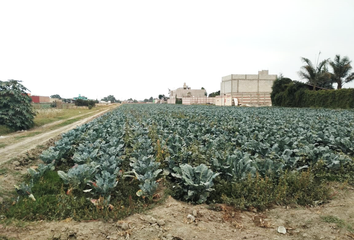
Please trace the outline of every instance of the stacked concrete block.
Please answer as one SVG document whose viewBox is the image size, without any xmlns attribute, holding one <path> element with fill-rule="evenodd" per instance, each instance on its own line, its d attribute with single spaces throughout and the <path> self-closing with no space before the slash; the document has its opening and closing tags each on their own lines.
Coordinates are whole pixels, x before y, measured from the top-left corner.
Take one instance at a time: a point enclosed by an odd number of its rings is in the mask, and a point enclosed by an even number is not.
<svg viewBox="0 0 354 240">
<path fill-rule="evenodd" d="M 270 94 L 271 94 L 273 82 L 277 79 L 277 75 L 269 75 L 267 70 L 258 71 L 258 75 L 254 74 L 233 74 L 223 77 L 222 78 L 221 87 L 220 92 L 222 100 L 218 104 L 224 105 L 228 102 L 227 98 L 236 98 L 240 105 L 261 106 L 270 106 L 271 104 Z"/>
</svg>

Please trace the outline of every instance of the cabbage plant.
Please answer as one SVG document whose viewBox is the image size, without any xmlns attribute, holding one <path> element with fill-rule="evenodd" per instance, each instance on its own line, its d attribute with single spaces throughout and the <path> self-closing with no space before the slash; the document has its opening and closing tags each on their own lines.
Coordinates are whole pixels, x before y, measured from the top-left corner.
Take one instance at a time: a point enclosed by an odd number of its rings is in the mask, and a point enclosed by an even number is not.
<svg viewBox="0 0 354 240">
<path fill-rule="evenodd" d="M 184 164 L 180 166 L 180 173 L 171 174 L 175 177 L 179 179 L 183 186 L 183 191 L 185 192 L 184 199 L 197 203 L 204 203 L 207 199 L 209 195 L 209 192 L 214 190 L 212 187 L 214 178 L 220 174 L 218 173 L 213 173 L 213 171 L 209 169 L 206 165 L 202 164 L 196 167 L 192 167 L 192 166 L 188 164 Z"/>
</svg>

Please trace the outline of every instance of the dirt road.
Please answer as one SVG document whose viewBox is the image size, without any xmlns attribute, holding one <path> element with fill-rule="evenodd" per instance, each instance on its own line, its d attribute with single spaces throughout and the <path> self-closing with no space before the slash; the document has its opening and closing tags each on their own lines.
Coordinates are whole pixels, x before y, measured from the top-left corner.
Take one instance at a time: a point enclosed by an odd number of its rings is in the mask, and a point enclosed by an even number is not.
<svg viewBox="0 0 354 240">
<path fill-rule="evenodd" d="M 5 147 L 0 149 L 0 166 L 13 158 L 26 152 L 27 151 L 32 149 L 39 145 L 40 145 L 48 141 L 48 140 L 68 131 L 77 127 L 78 126 L 88 122 L 112 109 L 112 108 L 99 112 L 91 116 L 78 121 L 68 125 L 61 127 L 57 129 L 46 132 L 30 137 L 25 138 L 21 141 L 11 145 Z M 59 123 L 63 121 L 59 121 L 55 123 Z M 47 125 L 48 127 L 54 124 Z M 10 136 L 13 137 L 15 136 Z"/>
</svg>

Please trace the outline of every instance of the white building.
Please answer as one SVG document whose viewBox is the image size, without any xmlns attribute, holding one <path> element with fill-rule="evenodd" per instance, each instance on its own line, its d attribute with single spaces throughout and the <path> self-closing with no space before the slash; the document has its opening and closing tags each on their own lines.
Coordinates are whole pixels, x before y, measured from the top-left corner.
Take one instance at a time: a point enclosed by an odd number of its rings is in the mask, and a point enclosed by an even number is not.
<svg viewBox="0 0 354 240">
<path fill-rule="evenodd" d="M 175 90 L 171 90 L 169 94 L 170 94 L 170 99 L 182 98 L 187 97 L 198 97 L 196 98 L 205 97 L 206 95 L 206 90 L 204 89 L 192 89 L 185 84 L 187 83 L 184 83 L 183 88 L 179 88 Z"/>
<path fill-rule="evenodd" d="M 267 70 L 263 70 L 258 72 L 258 74 L 233 74 L 223 77 L 222 76 L 222 80 L 220 90 L 220 96 L 218 96 L 215 102 L 216 105 L 233 105 L 233 102 L 238 102 L 238 104 L 243 105 L 271 106 L 271 100 L 270 95 L 272 91 L 273 82 L 277 79 L 277 75 L 269 75 Z"/>
</svg>

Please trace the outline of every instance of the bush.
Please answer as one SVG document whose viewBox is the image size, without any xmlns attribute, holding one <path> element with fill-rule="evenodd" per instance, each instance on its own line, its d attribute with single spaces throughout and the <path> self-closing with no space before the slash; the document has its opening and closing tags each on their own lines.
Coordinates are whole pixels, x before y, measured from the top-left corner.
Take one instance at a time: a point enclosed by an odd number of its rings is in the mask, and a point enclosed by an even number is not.
<svg viewBox="0 0 354 240">
<path fill-rule="evenodd" d="M 26 91 L 30 91 L 16 80 L 10 80 L 8 81 L 0 81 L 0 125 L 5 125 L 10 129 L 15 131 L 19 130 L 23 130 L 31 128 L 34 124 L 33 120 L 36 114 L 31 104 L 32 100 L 27 94 Z"/>
<path fill-rule="evenodd" d="M 285 205 L 291 204 L 308 205 L 313 205 L 317 202 L 324 202 L 328 200 L 330 195 L 330 191 L 329 187 L 322 183 L 309 171 L 303 172 L 286 172 L 278 179 L 265 177 L 263 178 L 257 174 L 255 178 L 250 176 L 242 181 L 230 183 L 223 180 L 215 184 L 215 190 L 210 197 L 211 200 L 213 197 L 215 202 L 224 203 L 235 207 L 241 209 L 257 208 L 258 209 L 263 210 L 276 204 Z"/>
<path fill-rule="evenodd" d="M 279 78 L 275 80 L 272 87 L 271 99 L 273 107 L 274 106 L 280 106 L 281 103 L 283 98 L 281 97 L 283 96 L 277 96 L 278 94 L 282 95 L 281 93 L 285 91 L 287 87 L 288 84 L 292 82 L 292 80 L 288 78 Z"/>
<path fill-rule="evenodd" d="M 345 109 L 354 108 L 354 89 L 324 90 L 316 90 L 318 91 L 309 90 L 309 86 L 303 83 L 286 78 L 282 78 L 275 81 L 272 88 L 271 98 L 273 106 L 292 107 L 305 107 L 328 108 L 340 108 Z"/>
<path fill-rule="evenodd" d="M 96 103 L 95 100 L 88 100 L 78 99 L 75 101 L 75 105 L 78 106 L 86 106 L 90 109 L 92 109 L 93 106 L 94 108 Z"/>
</svg>

